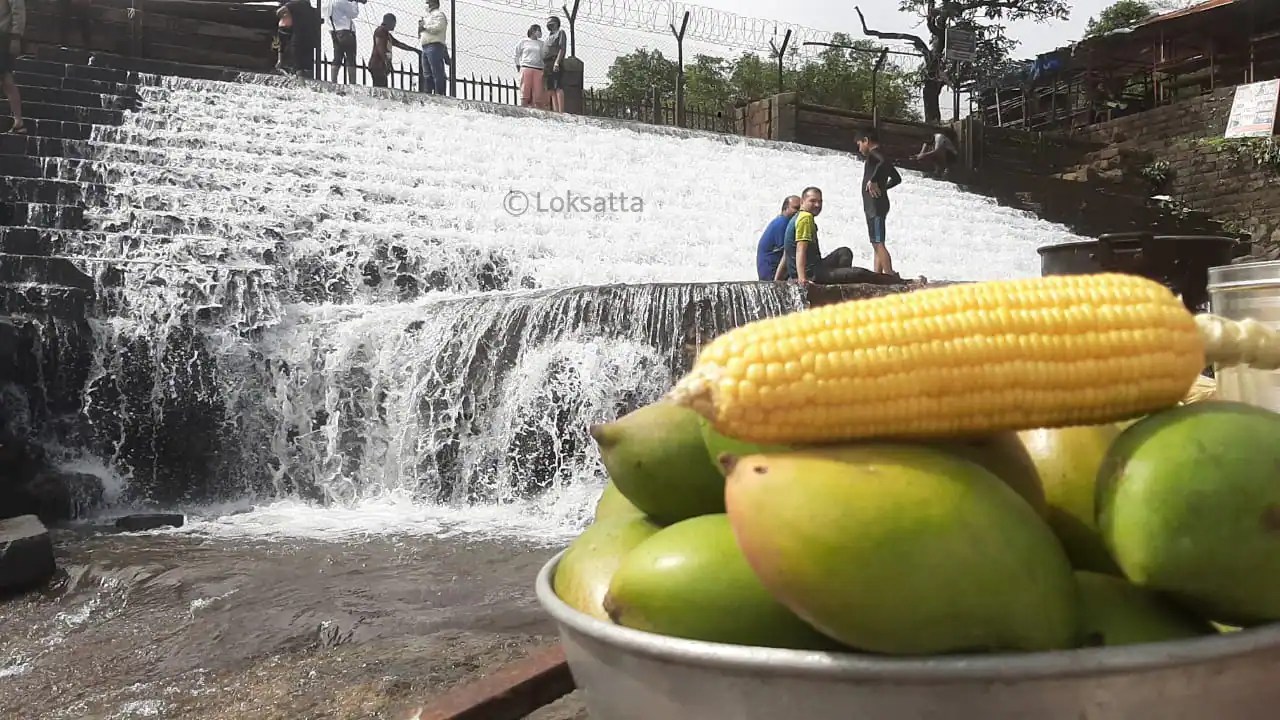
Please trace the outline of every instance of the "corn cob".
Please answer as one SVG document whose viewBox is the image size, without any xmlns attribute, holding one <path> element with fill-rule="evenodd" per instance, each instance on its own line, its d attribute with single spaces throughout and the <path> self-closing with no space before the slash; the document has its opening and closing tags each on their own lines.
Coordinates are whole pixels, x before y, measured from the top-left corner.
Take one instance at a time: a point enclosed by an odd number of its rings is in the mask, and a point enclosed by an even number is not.
<svg viewBox="0 0 1280 720">
<path fill-rule="evenodd" d="M 1164 285 L 1139 277 L 1116 273 L 963 284 L 838 304 L 755 322 L 725 333 L 704 347 L 693 369 L 672 390 L 668 399 L 701 413 L 720 432 L 740 440 L 763 443 L 820 443 L 872 438 L 925 439 L 1120 421 L 1174 406 L 1184 398 L 1208 361 L 1280 365 L 1280 344 L 1275 333 L 1254 322 L 1236 323 L 1212 316 L 1194 317 Z"/>
</svg>

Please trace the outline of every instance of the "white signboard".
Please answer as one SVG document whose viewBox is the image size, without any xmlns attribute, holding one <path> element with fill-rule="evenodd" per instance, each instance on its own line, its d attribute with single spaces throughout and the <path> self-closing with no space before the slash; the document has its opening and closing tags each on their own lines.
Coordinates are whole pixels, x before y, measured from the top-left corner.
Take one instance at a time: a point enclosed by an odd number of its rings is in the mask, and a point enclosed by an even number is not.
<svg viewBox="0 0 1280 720">
<path fill-rule="evenodd" d="M 1280 79 L 1237 86 L 1225 134 L 1225 138 L 1258 137 L 1268 137 L 1274 135 L 1277 116 L 1277 107 L 1280 102 Z"/>
<path fill-rule="evenodd" d="M 967 28 L 948 28 L 946 32 L 946 40 L 945 59 L 962 62 L 972 62 L 976 56 L 976 36 L 974 30 Z"/>
</svg>

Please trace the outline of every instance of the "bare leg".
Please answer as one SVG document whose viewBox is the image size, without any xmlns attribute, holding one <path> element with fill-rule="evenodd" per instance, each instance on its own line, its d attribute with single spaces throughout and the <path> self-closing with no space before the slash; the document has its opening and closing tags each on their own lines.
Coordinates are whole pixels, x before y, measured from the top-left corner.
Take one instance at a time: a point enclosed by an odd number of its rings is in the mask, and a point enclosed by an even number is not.
<svg viewBox="0 0 1280 720">
<path fill-rule="evenodd" d="M 874 268 L 875 272 L 888 275 L 895 275 L 892 265 L 892 260 L 886 246 L 882 243 L 875 243 L 873 247 L 875 258 Z"/>
<path fill-rule="evenodd" d="M 23 121 L 20 95 L 13 73 L 6 73 L 3 77 L 3 90 L 8 99 L 10 109 L 13 120 L 14 128 L 21 126 Z"/>
</svg>

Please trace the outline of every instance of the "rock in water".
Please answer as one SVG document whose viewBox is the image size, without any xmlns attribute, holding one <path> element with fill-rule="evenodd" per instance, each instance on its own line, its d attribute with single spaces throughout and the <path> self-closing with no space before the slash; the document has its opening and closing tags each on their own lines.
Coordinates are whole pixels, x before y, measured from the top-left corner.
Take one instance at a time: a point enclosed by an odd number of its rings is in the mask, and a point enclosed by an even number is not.
<svg viewBox="0 0 1280 720">
<path fill-rule="evenodd" d="M 941 443 L 939 447 L 981 465 L 1006 483 L 1025 500 L 1043 517 L 1048 513 L 1044 490 L 1035 464 L 1015 432 L 1007 432 L 976 439 Z"/>
<path fill-rule="evenodd" d="M 1032 507 L 1005 483 L 980 465 L 939 449 L 917 445 L 865 444 L 773 455 L 748 456 L 733 462 L 726 488 L 728 515 L 748 562 L 769 592 L 812 626 L 851 647 L 888 655 L 927 655 L 967 651 L 1064 649 L 1077 645 L 1079 621 L 1078 593 L 1070 564 L 1058 540 Z"/>
<path fill-rule="evenodd" d="M 645 517 L 638 515 L 629 515 L 600 520 L 579 535 L 562 556 L 553 579 L 553 589 L 561 600 L 574 609 L 602 620 L 609 619 L 602 605 L 611 580 L 623 557 L 644 540 L 658 532 L 660 528 Z"/>
<path fill-rule="evenodd" d="M 35 515 L 23 515 L 0 522 L 0 594 L 29 590 L 48 581 L 56 571 L 52 542 L 45 527 Z"/>
<path fill-rule="evenodd" d="M 597 522 L 617 517 L 642 516 L 642 512 L 626 499 L 612 482 L 608 482 L 605 487 L 597 503 L 593 518 Z"/>
<path fill-rule="evenodd" d="M 1109 550 L 1126 577 L 1138 586 L 1168 593 L 1213 620 L 1243 625 L 1280 620 L 1280 441 L 1280 414 L 1240 403 L 1205 401 L 1152 414 L 1123 432 L 1109 450 L 1098 476 L 1099 527 Z"/>
<path fill-rule="evenodd" d="M 837 649 L 838 644 L 814 630 L 771 596 L 756 577 L 738 547 L 727 516 L 721 514 L 696 517 L 668 527 L 636 546 L 625 558 L 612 579 L 604 606 L 613 620 L 620 625 L 659 634 L 702 641 L 796 649 Z"/>
<path fill-rule="evenodd" d="M 139 532 L 167 527 L 181 528 L 185 521 L 185 516 L 181 514 L 167 513 L 147 513 L 130 515 L 117 519 L 115 523 L 116 528 L 128 532 Z"/>
<path fill-rule="evenodd" d="M 1026 431 L 1018 434 L 1037 469 L 1048 507 L 1047 520 L 1063 544 L 1075 568 L 1118 575 L 1119 571 L 1097 529 L 1095 498 L 1097 473 L 1108 450 L 1121 431 L 1120 424 L 1100 425 Z"/>
<path fill-rule="evenodd" d="M 1076 575 L 1080 592 L 1082 612 L 1082 636 L 1084 644 L 1092 646 L 1111 646 L 1155 642 L 1217 634 L 1213 625 L 1191 614 L 1158 594 L 1137 587 L 1123 579 L 1105 574 L 1078 571 Z"/>
<path fill-rule="evenodd" d="M 611 423 L 592 426 L 591 433 L 599 446 L 604 465 L 617 488 L 631 503 L 660 524 L 671 524 L 691 517 L 724 512 L 724 479 L 718 469 L 713 466 L 702 438 L 698 415 L 692 411 L 666 402 L 660 402 L 639 409 Z"/>
</svg>

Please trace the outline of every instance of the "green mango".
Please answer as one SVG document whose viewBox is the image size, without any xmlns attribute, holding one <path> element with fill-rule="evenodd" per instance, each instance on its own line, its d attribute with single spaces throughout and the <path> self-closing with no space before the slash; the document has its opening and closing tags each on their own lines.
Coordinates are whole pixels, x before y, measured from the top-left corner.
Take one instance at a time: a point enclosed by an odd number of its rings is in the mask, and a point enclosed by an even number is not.
<svg viewBox="0 0 1280 720">
<path fill-rule="evenodd" d="M 727 513 L 747 561 L 771 594 L 816 629 L 852 648 L 889 655 L 932 655 L 957 652 L 1067 649 L 1078 644 L 1079 600 L 1071 566 L 1058 540 L 1032 507 L 1007 484 L 978 464 L 929 445 L 866 444 L 744 457 L 730 464 L 726 490 Z"/>
<path fill-rule="evenodd" d="M 667 402 L 659 402 L 639 409 L 613 422 L 591 426 L 590 431 L 598 446 L 603 462 L 614 485 L 634 506 L 660 524 L 667 525 L 696 516 L 724 513 L 724 477 L 712 464 L 702 437 L 698 413 Z"/>
<path fill-rule="evenodd" d="M 938 447 L 961 456 L 984 467 L 1006 483 L 1026 501 L 1042 517 L 1047 514 L 1045 493 L 1035 464 L 1016 433 L 1006 432 L 977 438 L 938 443 Z"/>
<path fill-rule="evenodd" d="M 598 521 L 589 527 L 572 542 L 558 563 L 553 580 L 553 590 L 561 600 L 578 611 L 602 620 L 609 618 L 602 605 L 614 573 L 628 552 L 659 531 L 660 527 L 641 515 L 625 515 Z"/>
<path fill-rule="evenodd" d="M 1077 570 L 1076 576 L 1081 596 L 1082 622 L 1081 635 L 1086 646 L 1113 646 L 1156 642 L 1217 634 L 1215 627 L 1210 623 L 1197 617 L 1158 594 L 1137 587 L 1123 579 L 1105 574 Z"/>
<path fill-rule="evenodd" d="M 736 543 L 727 516 L 722 514 L 697 517 L 669 526 L 636 546 L 627 556 L 614 575 L 604 605 L 611 618 L 619 625 L 674 637 L 731 644 L 798 649 L 834 649 L 840 646 L 811 628 L 769 595 L 751 570 Z"/>
<path fill-rule="evenodd" d="M 1125 576 L 1137 586 L 1169 594 L 1209 619 L 1243 627 L 1280 619 L 1280 414 L 1242 403 L 1204 400 L 1152 414 L 1125 430 L 1112 445 L 1099 472 L 1097 487 L 1098 524 L 1105 543 Z"/>
<path fill-rule="evenodd" d="M 724 470 L 719 459 L 724 456 L 738 457 L 769 452 L 784 452 L 792 450 L 792 447 L 780 445 L 765 445 L 741 441 L 719 433 L 710 422 L 701 416 L 698 416 L 702 436 L 710 459 L 717 472 L 724 474 Z"/>
<path fill-rule="evenodd" d="M 643 516 L 643 512 L 634 506 L 617 488 L 612 482 L 608 482 L 597 502 L 593 516 L 594 522 L 599 522 L 617 517 Z"/>
</svg>

